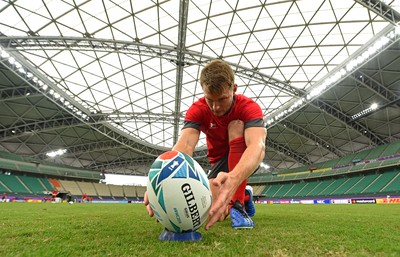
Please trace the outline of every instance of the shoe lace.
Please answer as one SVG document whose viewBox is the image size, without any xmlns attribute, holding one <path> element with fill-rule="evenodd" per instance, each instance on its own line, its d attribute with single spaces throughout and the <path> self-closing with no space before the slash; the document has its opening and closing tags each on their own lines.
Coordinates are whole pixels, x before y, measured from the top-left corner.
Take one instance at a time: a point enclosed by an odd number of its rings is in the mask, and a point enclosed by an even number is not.
<svg viewBox="0 0 400 257">
<path fill-rule="evenodd" d="M 247 218 L 248 216 L 244 209 L 243 205 L 237 200 L 236 201 L 233 205 L 232 208 L 234 208 L 239 211 L 239 212 L 242 216 Z"/>
</svg>

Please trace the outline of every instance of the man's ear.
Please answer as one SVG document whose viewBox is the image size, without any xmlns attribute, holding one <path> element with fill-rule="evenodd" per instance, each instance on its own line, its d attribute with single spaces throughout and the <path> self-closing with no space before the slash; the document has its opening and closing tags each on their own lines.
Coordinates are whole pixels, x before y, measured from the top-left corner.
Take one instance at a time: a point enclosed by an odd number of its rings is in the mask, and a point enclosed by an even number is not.
<svg viewBox="0 0 400 257">
<path fill-rule="evenodd" d="M 237 91 L 238 85 L 237 84 L 233 84 L 233 92 L 235 93 Z"/>
</svg>

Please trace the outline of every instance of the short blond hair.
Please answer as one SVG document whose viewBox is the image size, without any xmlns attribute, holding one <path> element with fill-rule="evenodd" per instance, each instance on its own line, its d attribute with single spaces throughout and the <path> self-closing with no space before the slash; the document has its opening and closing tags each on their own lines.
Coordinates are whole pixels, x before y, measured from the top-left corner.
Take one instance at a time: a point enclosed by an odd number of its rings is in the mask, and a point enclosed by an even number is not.
<svg viewBox="0 0 400 257">
<path fill-rule="evenodd" d="M 207 89 L 211 94 L 218 94 L 222 93 L 225 87 L 231 87 L 234 83 L 234 73 L 230 65 L 223 61 L 218 59 L 216 59 L 207 64 L 202 70 L 200 76 L 200 83 L 203 89 Z"/>
</svg>

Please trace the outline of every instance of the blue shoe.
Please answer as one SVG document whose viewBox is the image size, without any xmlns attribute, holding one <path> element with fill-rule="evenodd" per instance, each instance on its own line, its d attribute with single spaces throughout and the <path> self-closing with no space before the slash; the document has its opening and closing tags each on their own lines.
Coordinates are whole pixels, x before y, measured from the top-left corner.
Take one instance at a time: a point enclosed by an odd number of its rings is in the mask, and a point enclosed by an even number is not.
<svg viewBox="0 0 400 257">
<path fill-rule="evenodd" d="M 244 210 L 243 205 L 238 201 L 237 200 L 230 210 L 231 221 L 232 223 L 232 228 L 237 229 L 251 229 L 254 227 L 254 223 L 252 220 Z"/>
<path fill-rule="evenodd" d="M 245 211 L 247 212 L 248 216 L 253 217 L 255 215 L 256 211 L 255 206 L 253 202 L 253 195 L 251 190 L 247 189 L 246 190 L 246 194 L 249 194 L 250 198 L 249 197 L 249 201 L 245 202 Z"/>
</svg>

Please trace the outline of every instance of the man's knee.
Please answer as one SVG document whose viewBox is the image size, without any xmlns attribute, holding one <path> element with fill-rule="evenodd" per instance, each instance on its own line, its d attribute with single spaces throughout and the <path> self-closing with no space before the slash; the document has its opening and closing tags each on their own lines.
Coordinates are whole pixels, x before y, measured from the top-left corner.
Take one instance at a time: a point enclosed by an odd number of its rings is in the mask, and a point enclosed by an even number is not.
<svg viewBox="0 0 400 257">
<path fill-rule="evenodd" d="M 228 125 L 228 129 L 229 141 L 230 141 L 237 138 L 244 137 L 244 122 L 240 120 L 232 120 Z"/>
</svg>

